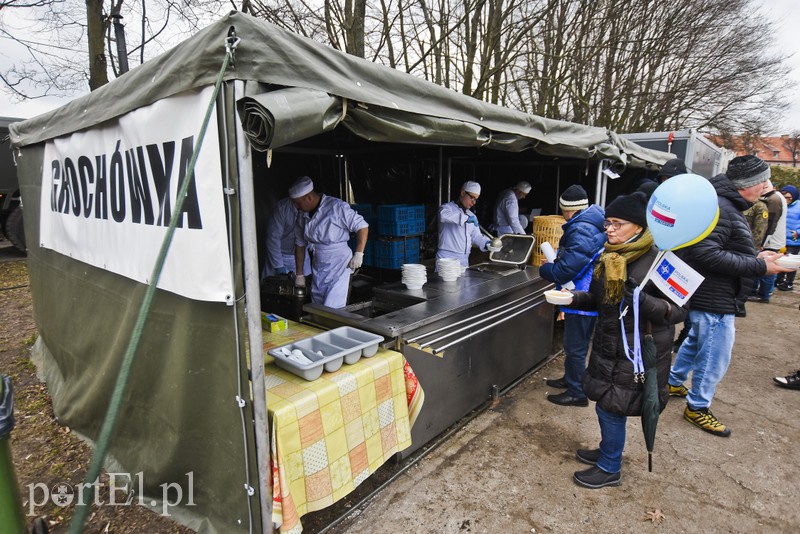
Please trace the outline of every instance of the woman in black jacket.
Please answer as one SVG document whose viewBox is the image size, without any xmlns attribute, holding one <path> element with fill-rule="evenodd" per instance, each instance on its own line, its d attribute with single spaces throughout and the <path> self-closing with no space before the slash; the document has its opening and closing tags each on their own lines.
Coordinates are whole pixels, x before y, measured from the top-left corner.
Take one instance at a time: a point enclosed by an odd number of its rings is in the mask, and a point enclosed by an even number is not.
<svg viewBox="0 0 800 534">
<path fill-rule="evenodd" d="M 601 441 L 598 449 L 576 451 L 577 460 L 594 466 L 574 474 L 574 481 L 581 486 L 592 488 L 619 485 L 627 416 L 641 416 L 643 382 L 635 380 L 633 362 L 634 322 L 632 301 L 635 287 L 644 279 L 658 252 L 647 226 L 646 215 L 647 198 L 642 192 L 616 197 L 605 210 L 608 241 L 596 265 L 594 275 L 588 292 L 576 292 L 570 307 L 578 309 L 596 309 L 599 314 L 587 370 L 583 378 L 583 386 L 588 398 L 596 402 L 596 411 L 601 431 Z M 639 327 L 641 340 L 650 332 L 656 344 L 660 409 L 664 407 L 668 399 L 667 387 L 675 325 L 683 322 L 687 312 L 662 294 L 652 283 L 648 283 L 639 294 Z M 622 335 L 620 314 L 627 308 L 622 321 L 629 350 L 627 356 Z"/>
</svg>

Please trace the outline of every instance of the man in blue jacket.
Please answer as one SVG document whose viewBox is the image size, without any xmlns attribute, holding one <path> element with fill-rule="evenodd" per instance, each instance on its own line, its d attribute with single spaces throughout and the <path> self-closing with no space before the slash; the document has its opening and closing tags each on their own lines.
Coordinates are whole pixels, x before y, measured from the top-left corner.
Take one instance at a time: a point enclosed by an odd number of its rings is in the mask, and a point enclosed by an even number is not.
<svg viewBox="0 0 800 534">
<path fill-rule="evenodd" d="M 555 261 L 541 265 L 539 272 L 543 278 L 556 284 L 560 287 L 571 281 L 574 285 L 576 290 L 587 291 L 591 280 L 593 263 L 603 248 L 606 238 L 603 224 L 605 217 L 602 208 L 595 205 L 589 206 L 587 194 L 581 186 L 576 184 L 569 187 L 564 191 L 559 199 L 559 206 L 564 217 L 567 221 L 562 227 L 563 231 Z M 597 311 L 586 311 L 563 308 L 564 316 L 564 330 L 565 372 L 562 378 L 547 381 L 547 386 L 567 389 L 564 393 L 547 396 L 548 401 L 564 406 L 588 406 L 588 400 L 582 389 L 582 376 L 585 370 L 587 351 L 592 338 L 597 315 Z"/>
</svg>

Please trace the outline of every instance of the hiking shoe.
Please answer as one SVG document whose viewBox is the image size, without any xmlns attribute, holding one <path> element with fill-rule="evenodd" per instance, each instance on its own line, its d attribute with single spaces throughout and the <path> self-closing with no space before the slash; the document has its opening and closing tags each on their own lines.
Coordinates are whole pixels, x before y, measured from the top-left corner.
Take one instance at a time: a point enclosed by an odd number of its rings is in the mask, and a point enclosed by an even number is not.
<svg viewBox="0 0 800 534">
<path fill-rule="evenodd" d="M 683 414 L 685 419 L 705 431 L 718 436 L 727 437 L 730 435 L 731 431 L 714 416 L 708 408 L 692 409 L 688 404 Z"/>
<path fill-rule="evenodd" d="M 668 390 L 669 396 L 678 397 L 687 397 L 689 390 L 682 384 L 677 386 L 671 385 L 673 384 L 668 384 Z"/>
<path fill-rule="evenodd" d="M 566 377 L 562 376 L 561 378 L 555 379 L 546 379 L 545 381 L 547 386 L 562 389 L 566 389 L 567 387 Z"/>
<path fill-rule="evenodd" d="M 600 450 L 596 449 L 590 450 L 580 449 L 576 451 L 576 458 L 581 462 L 590 465 L 595 465 L 599 459 L 600 455 Z"/>
<path fill-rule="evenodd" d="M 800 369 L 791 374 L 784 377 L 774 377 L 773 381 L 780 387 L 791 389 L 800 389 Z"/>
<path fill-rule="evenodd" d="M 607 473 L 595 465 L 587 470 L 575 472 L 573 478 L 574 482 L 580 486 L 592 489 L 597 489 L 608 486 L 619 486 L 621 483 L 621 476 L 620 472 L 614 473 Z"/>
</svg>

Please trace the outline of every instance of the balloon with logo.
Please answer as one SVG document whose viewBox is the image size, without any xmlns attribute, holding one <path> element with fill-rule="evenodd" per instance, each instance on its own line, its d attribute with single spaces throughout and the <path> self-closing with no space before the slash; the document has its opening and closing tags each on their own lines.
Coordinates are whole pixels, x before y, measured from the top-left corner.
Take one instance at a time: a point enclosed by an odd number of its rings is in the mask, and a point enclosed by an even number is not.
<svg viewBox="0 0 800 534">
<path fill-rule="evenodd" d="M 656 188 L 648 202 L 646 219 L 655 244 L 660 250 L 675 250 L 695 244 L 705 238 L 716 226 L 719 216 L 719 210 L 716 191 L 710 181 L 701 176 L 693 174 L 681 174 L 667 180 Z"/>
</svg>

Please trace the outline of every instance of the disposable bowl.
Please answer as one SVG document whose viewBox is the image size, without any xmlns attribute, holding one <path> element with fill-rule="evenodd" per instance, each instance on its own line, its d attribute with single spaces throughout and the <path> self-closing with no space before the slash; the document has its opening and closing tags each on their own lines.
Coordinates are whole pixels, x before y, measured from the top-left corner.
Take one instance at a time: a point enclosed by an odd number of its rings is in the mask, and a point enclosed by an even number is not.
<svg viewBox="0 0 800 534">
<path fill-rule="evenodd" d="M 547 302 L 556 305 L 567 305 L 572 302 L 573 294 L 569 292 L 566 292 L 558 290 L 549 290 L 544 293 L 545 298 Z"/>
<path fill-rule="evenodd" d="M 800 255 L 788 255 L 777 259 L 775 262 L 778 265 L 785 268 L 789 268 L 800 269 Z"/>
</svg>

